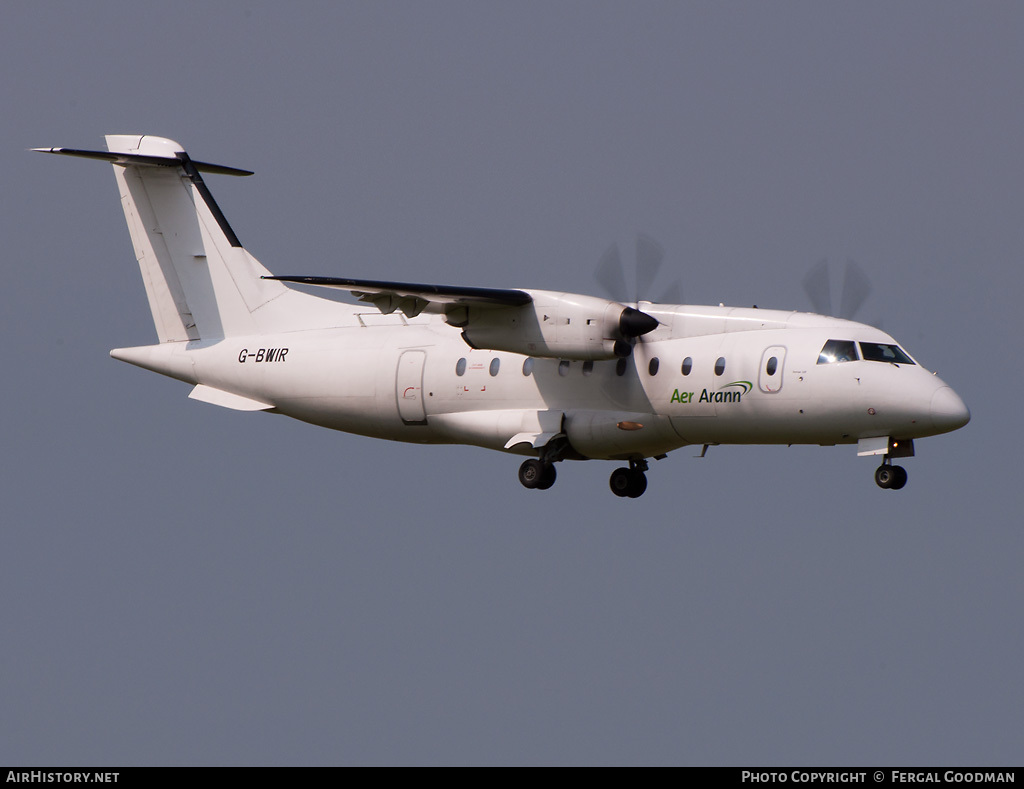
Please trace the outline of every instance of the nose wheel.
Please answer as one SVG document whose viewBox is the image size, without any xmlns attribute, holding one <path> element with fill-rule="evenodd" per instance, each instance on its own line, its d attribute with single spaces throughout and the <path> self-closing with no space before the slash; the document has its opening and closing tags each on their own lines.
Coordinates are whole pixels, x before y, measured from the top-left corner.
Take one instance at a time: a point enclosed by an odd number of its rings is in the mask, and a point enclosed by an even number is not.
<svg viewBox="0 0 1024 789">
<path fill-rule="evenodd" d="M 906 485 L 908 477 L 906 470 L 903 467 L 892 465 L 888 463 L 884 463 L 875 470 L 875 480 L 877 485 L 884 489 L 898 490 L 902 488 Z"/>
<path fill-rule="evenodd" d="M 647 488 L 647 481 L 645 473 L 647 469 L 647 464 L 645 460 L 636 461 L 630 460 L 630 468 L 619 468 L 612 472 L 609 482 L 610 490 L 619 497 L 639 498 Z"/>
<path fill-rule="evenodd" d="M 525 488 L 544 490 L 549 489 L 555 482 L 557 475 L 556 469 L 552 463 L 545 462 L 538 459 L 531 458 L 523 462 L 519 469 L 518 475 L 521 483 Z"/>
</svg>

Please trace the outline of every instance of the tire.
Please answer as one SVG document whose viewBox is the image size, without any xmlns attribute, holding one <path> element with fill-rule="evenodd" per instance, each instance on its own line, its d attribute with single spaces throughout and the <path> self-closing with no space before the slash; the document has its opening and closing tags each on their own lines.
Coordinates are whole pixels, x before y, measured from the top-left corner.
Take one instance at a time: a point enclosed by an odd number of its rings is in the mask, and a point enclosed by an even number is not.
<svg viewBox="0 0 1024 789">
<path fill-rule="evenodd" d="M 529 489 L 535 489 L 541 486 L 544 478 L 544 465 L 540 460 L 531 458 L 523 462 L 518 471 L 519 480 L 523 486 Z"/>
<path fill-rule="evenodd" d="M 609 482 L 610 489 L 618 497 L 627 497 L 631 488 L 631 471 L 627 468 L 619 468 L 612 472 Z"/>
<path fill-rule="evenodd" d="M 875 472 L 875 480 L 877 485 L 884 489 L 891 489 L 898 478 L 894 469 L 899 467 L 895 467 L 888 465 L 880 465 Z"/>
<path fill-rule="evenodd" d="M 627 495 L 631 498 L 638 498 L 643 495 L 647 488 L 647 480 L 645 474 L 639 471 L 632 471 L 630 475 L 631 479 L 630 489 Z"/>
<path fill-rule="evenodd" d="M 893 466 L 892 468 L 895 473 L 895 477 L 893 482 L 890 487 L 894 490 L 902 489 L 906 484 L 908 479 L 908 475 L 905 469 L 899 466 Z"/>
<path fill-rule="evenodd" d="M 547 490 L 553 486 L 557 477 L 557 472 L 553 464 L 548 463 L 544 465 L 541 481 L 536 487 L 540 490 Z"/>
</svg>

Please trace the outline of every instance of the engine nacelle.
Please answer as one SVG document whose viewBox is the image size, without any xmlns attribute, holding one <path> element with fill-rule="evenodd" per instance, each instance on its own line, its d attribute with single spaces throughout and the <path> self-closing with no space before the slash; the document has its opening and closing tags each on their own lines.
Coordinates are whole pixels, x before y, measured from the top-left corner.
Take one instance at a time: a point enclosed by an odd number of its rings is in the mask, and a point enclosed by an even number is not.
<svg viewBox="0 0 1024 789">
<path fill-rule="evenodd" d="M 577 294 L 530 290 L 531 304 L 512 307 L 465 305 L 445 310 L 448 324 L 463 328 L 463 338 L 474 348 L 507 351 L 531 356 L 575 360 L 604 360 L 628 356 L 632 349 L 631 339 L 656 329 L 658 321 L 650 315 L 616 302 Z"/>
</svg>

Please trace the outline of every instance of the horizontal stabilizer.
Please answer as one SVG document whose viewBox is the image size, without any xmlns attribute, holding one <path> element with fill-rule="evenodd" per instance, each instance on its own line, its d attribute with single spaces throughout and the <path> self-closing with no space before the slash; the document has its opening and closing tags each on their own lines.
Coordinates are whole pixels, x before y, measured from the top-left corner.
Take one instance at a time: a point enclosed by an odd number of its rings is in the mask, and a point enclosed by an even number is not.
<svg viewBox="0 0 1024 789">
<path fill-rule="evenodd" d="M 189 398 L 231 409 L 241 411 L 256 411 L 272 409 L 274 406 L 256 400 L 201 384 L 199 384 L 189 393 Z"/>
<path fill-rule="evenodd" d="M 326 287 L 349 291 L 361 301 L 373 303 L 382 313 L 389 314 L 397 308 L 410 317 L 418 315 L 429 303 L 449 307 L 470 305 L 519 307 L 532 302 L 532 297 L 524 291 L 511 289 L 498 289 L 365 280 L 310 276 L 270 276 L 264 278 L 285 282 Z"/>
<path fill-rule="evenodd" d="M 138 165 L 171 167 L 182 165 L 182 159 L 178 157 L 169 157 L 118 152 L 85 150 L 59 147 L 35 148 L 30 150 L 36 151 L 105 161 L 120 165 Z M 252 171 L 196 161 L 190 163 L 200 172 L 238 176 L 246 176 L 253 175 Z"/>
</svg>

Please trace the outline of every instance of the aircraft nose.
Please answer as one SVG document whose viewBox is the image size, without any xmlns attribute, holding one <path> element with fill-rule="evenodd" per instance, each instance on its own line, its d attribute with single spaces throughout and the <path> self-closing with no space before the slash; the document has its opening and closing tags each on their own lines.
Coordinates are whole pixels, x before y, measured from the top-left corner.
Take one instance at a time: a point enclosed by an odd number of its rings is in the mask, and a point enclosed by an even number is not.
<svg viewBox="0 0 1024 789">
<path fill-rule="evenodd" d="M 970 419 L 970 413 L 963 401 L 950 386 L 943 386 L 936 390 L 931 399 L 930 408 L 931 417 L 934 427 L 941 432 L 948 432 L 959 428 L 967 424 Z"/>
</svg>

